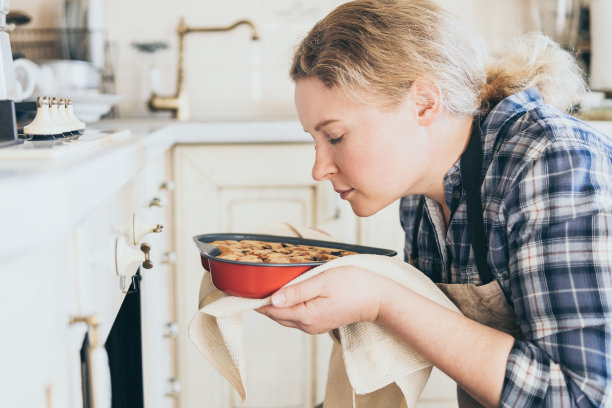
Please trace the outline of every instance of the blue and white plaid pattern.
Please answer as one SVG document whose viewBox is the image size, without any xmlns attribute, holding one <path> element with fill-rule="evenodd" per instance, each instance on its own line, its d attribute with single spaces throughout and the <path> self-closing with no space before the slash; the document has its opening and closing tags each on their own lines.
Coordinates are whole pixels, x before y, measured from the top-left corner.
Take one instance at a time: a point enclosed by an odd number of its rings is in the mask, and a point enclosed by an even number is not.
<svg viewBox="0 0 612 408">
<path fill-rule="evenodd" d="M 489 267 L 516 313 L 525 340 L 516 340 L 508 360 L 501 402 L 501 407 L 593 407 L 612 406 L 612 262 L 612 144 L 610 139 L 578 120 L 544 104 L 537 89 L 529 89 L 502 100 L 489 114 L 482 125 L 484 183 L 481 190 L 488 250 L 487 259 Z M 440 245 L 431 218 L 425 212 L 418 227 L 419 268 L 430 277 L 441 276 L 440 281 L 448 283 L 480 283 L 469 241 L 465 200 L 461 188 L 459 161 L 447 174 L 444 181 L 447 204 L 452 214 L 444 244 Z M 406 233 L 406 260 L 412 249 L 412 237 L 419 197 L 405 196 L 400 204 L 400 218 Z"/>
</svg>

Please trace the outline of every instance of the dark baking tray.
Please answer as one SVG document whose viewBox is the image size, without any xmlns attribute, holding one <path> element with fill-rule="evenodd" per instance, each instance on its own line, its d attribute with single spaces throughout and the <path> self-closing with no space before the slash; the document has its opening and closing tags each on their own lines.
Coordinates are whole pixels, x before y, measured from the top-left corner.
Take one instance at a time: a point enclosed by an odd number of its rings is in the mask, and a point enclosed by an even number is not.
<svg viewBox="0 0 612 408">
<path fill-rule="evenodd" d="M 284 236 L 256 234 L 230 233 L 215 233 L 194 236 L 193 238 L 200 252 L 201 262 L 204 268 L 210 272 L 214 285 L 219 289 L 231 295 L 255 298 L 264 298 L 309 269 L 325 263 L 321 261 L 302 263 L 279 264 L 243 262 L 217 258 L 214 249 L 208 243 L 219 240 L 251 240 L 316 246 L 351 251 L 361 254 L 370 254 L 388 256 L 395 256 L 398 252 L 387 249 L 336 242 Z"/>
</svg>

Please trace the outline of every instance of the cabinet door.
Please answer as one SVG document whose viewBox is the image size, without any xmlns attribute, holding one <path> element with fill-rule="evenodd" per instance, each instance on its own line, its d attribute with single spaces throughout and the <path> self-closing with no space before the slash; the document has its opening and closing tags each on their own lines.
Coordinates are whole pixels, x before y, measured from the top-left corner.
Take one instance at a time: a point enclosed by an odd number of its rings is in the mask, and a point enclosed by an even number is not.
<svg viewBox="0 0 612 408">
<path fill-rule="evenodd" d="M 0 289 L 0 325 L 2 332 L 0 339 L 0 407 L 73 407 L 82 406 L 79 350 L 81 346 L 85 330 L 81 325 L 68 326 L 69 318 L 79 313 L 74 287 L 75 271 L 71 249 L 74 243 L 70 235 L 58 234 L 55 241 L 0 259 L 2 282 Z"/>
<path fill-rule="evenodd" d="M 255 231 L 263 226 L 282 221 L 297 225 L 312 225 L 314 193 L 313 188 L 308 186 L 300 187 L 287 187 L 283 186 L 275 187 L 262 186 L 260 187 L 230 187 L 218 189 L 218 198 L 223 210 L 219 215 L 219 231 L 228 232 L 246 232 Z"/>
<path fill-rule="evenodd" d="M 333 199 L 331 206 L 326 204 L 332 186 L 318 185 L 311 179 L 311 169 L 314 158 L 312 144 L 275 144 L 260 145 L 177 146 L 174 153 L 176 189 L 175 194 L 177 241 L 177 297 L 179 304 L 179 324 L 184 328 L 196 311 L 199 285 L 203 273 L 197 250 L 191 239 L 196 234 L 223 232 L 251 232 L 272 223 L 287 222 L 299 225 L 333 227 L 351 241 L 355 241 L 356 217 L 336 212 Z M 316 336 L 310 336 L 296 330 L 285 328 L 255 313 L 244 315 L 244 338 L 246 338 L 248 407 L 312 407 L 322 393 L 322 381 L 315 378 L 321 370 L 313 350 L 327 351 Z M 179 341 L 182 391 L 181 406 L 239 407 L 241 403 L 233 391 L 229 391 L 225 381 L 203 359 L 184 334 Z M 346 228 L 339 227 L 338 223 L 344 223 Z"/>
</svg>

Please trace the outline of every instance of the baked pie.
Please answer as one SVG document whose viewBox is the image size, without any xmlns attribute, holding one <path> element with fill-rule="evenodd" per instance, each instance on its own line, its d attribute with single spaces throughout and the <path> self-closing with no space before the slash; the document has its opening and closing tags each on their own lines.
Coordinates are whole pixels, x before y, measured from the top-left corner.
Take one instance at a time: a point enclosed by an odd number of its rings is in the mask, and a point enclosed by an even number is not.
<svg viewBox="0 0 612 408">
<path fill-rule="evenodd" d="M 296 263 L 325 262 L 340 257 L 357 254 L 356 252 L 345 250 L 307 245 L 283 243 L 259 241 L 255 240 L 221 240 L 208 243 L 217 246 L 221 253 L 216 258 L 243 262 L 285 264 Z"/>
</svg>

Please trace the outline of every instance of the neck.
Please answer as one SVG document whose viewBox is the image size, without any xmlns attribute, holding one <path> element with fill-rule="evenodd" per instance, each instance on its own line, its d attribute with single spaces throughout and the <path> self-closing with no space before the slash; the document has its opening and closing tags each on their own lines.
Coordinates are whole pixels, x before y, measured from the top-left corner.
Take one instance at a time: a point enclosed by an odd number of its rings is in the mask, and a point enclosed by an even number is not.
<svg viewBox="0 0 612 408">
<path fill-rule="evenodd" d="M 444 182 L 444 178 L 450 169 L 460 158 L 467 146 L 471 132 L 472 121 L 472 117 L 461 117 L 446 115 L 432 124 L 428 130 L 435 146 L 439 146 L 431 167 L 430 177 L 428 177 L 427 184 L 424 194 L 439 203 L 442 207 L 447 223 L 450 213 L 445 199 Z"/>
</svg>

